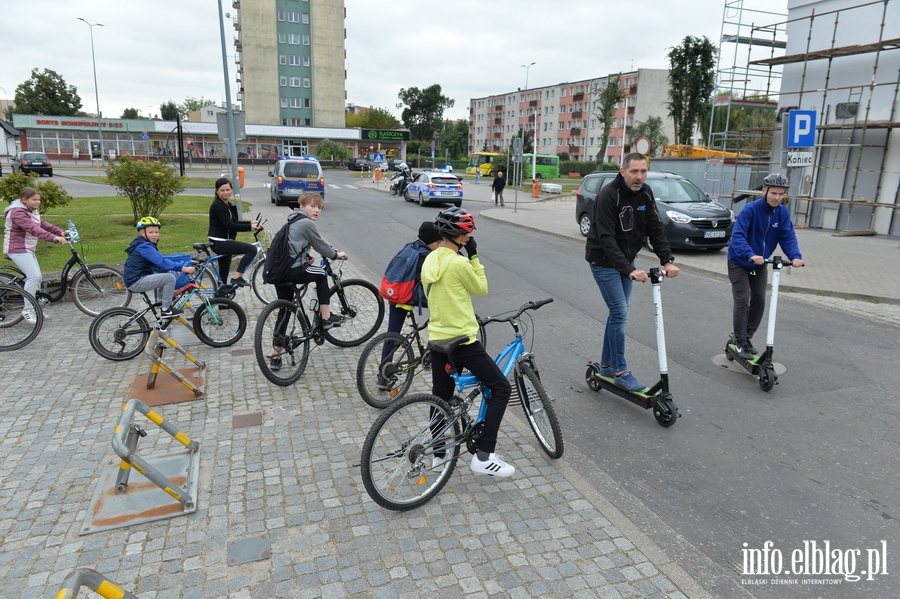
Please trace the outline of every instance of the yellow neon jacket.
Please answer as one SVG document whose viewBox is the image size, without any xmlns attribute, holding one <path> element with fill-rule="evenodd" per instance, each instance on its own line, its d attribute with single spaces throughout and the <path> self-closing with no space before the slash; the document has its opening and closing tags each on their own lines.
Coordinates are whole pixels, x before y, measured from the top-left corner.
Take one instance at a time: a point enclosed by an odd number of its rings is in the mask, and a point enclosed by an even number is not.
<svg viewBox="0 0 900 599">
<path fill-rule="evenodd" d="M 439 247 L 428 255 L 423 264 L 421 278 L 427 299 L 430 312 L 428 327 L 430 340 L 445 340 L 464 335 L 470 336 L 470 343 L 477 340 L 478 326 L 471 300 L 471 295 L 484 296 L 489 292 L 484 269 L 477 257 L 470 261 L 449 248 Z"/>
</svg>

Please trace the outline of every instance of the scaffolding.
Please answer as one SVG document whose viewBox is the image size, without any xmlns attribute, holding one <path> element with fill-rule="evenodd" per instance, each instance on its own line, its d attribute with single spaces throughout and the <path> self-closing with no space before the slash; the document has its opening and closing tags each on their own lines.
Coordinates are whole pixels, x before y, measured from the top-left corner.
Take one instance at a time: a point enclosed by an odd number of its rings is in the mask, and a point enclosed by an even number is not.
<svg viewBox="0 0 900 599">
<path fill-rule="evenodd" d="M 791 108 L 817 111 L 816 141 L 812 166 L 787 168 L 792 180 L 793 214 L 797 225 L 845 230 L 864 229 L 886 234 L 900 235 L 897 192 L 900 185 L 900 144 L 890 142 L 898 123 L 898 102 L 900 95 L 900 8 L 896 1 L 878 0 L 841 6 L 839 2 L 820 3 L 830 10 L 817 12 L 818 3 L 808 3 L 786 15 L 752 9 L 752 0 L 725 0 L 717 77 L 718 89 L 709 131 L 710 149 L 753 154 L 753 160 L 734 160 L 735 167 L 726 170 L 723 160 L 707 159 L 707 176 L 711 184 L 718 182 L 721 195 L 733 198 L 752 191 L 767 171 L 784 169 L 786 151 L 782 123 Z M 745 110 L 748 99 L 758 104 L 765 101 L 773 108 L 772 125 L 746 127 L 733 114 Z M 760 138 L 772 141 L 769 154 L 760 151 Z M 739 178 L 740 166 L 745 165 L 743 182 Z"/>
</svg>

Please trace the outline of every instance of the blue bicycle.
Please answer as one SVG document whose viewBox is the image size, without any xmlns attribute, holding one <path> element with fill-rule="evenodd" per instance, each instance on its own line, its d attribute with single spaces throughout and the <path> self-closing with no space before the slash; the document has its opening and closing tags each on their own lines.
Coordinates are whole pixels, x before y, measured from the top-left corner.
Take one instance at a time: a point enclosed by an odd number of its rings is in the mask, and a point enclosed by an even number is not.
<svg viewBox="0 0 900 599">
<path fill-rule="evenodd" d="M 469 338 L 461 337 L 443 342 L 429 341 L 428 348 L 448 355 L 457 393 L 449 402 L 430 394 L 413 394 L 390 404 L 375 422 L 366 437 L 361 454 L 361 474 L 366 491 L 373 500 L 384 508 L 399 511 L 414 509 L 426 503 L 440 491 L 450 478 L 463 444 L 472 455 L 477 451 L 490 391 L 472 373 L 457 374 L 452 352 Z M 490 317 L 481 321 L 482 326 L 494 322 L 508 322 L 514 329 L 514 337 L 495 359 L 505 376 L 513 375 L 518 398 L 512 397 L 510 404 L 521 403 L 530 426 L 543 450 L 553 459 L 561 457 L 564 451 L 562 433 L 551 399 L 540 380 L 534 354 L 527 350 L 524 340 L 528 327 L 520 317 L 528 311 L 537 309 L 554 300 L 548 299 L 528 302 L 518 310 Z M 468 412 L 480 395 L 482 399 L 478 415 L 473 419 Z"/>
</svg>

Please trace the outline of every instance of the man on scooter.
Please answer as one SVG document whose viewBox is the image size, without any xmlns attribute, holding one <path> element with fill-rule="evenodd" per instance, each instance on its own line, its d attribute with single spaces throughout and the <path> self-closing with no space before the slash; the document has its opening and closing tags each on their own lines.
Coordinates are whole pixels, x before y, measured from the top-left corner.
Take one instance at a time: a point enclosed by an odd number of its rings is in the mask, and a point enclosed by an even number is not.
<svg viewBox="0 0 900 599">
<path fill-rule="evenodd" d="M 803 265 L 802 257 L 788 209 L 783 203 L 789 184 L 787 177 L 780 173 L 771 173 L 764 178 L 762 190 L 763 197 L 749 203 L 739 214 L 735 223 L 727 255 L 729 279 L 732 285 L 733 303 L 733 331 L 740 358 L 751 361 L 758 352 L 750 342 L 764 316 L 767 279 L 765 260 L 770 257 L 778 244 L 795 268 Z"/>
<path fill-rule="evenodd" d="M 631 392 L 640 392 L 647 387 L 628 371 L 625 356 L 625 329 L 627 325 L 630 297 L 634 280 L 643 283 L 649 279 L 648 273 L 635 267 L 634 260 L 644 241 L 648 237 L 666 275 L 674 278 L 678 273 L 650 187 L 645 184 L 649 164 L 645 156 L 639 153 L 631 153 L 625 156 L 618 176 L 598 193 L 595 201 L 593 221 L 587 237 L 585 257 L 609 311 L 603 337 L 600 372 L 604 376 L 613 376 L 616 386 Z"/>
</svg>

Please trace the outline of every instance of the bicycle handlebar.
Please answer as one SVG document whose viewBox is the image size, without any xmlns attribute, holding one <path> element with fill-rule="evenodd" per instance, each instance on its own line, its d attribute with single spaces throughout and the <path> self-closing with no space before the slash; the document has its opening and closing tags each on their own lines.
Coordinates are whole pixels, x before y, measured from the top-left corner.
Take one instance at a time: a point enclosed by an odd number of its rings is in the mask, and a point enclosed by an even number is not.
<svg viewBox="0 0 900 599">
<path fill-rule="evenodd" d="M 527 310 L 536 310 L 549 303 L 553 302 L 553 298 L 548 298 L 541 300 L 533 300 L 526 303 L 515 313 L 510 312 L 503 314 L 493 316 L 479 320 L 479 325 L 482 326 L 492 322 L 511 322 L 515 320 Z"/>
</svg>

